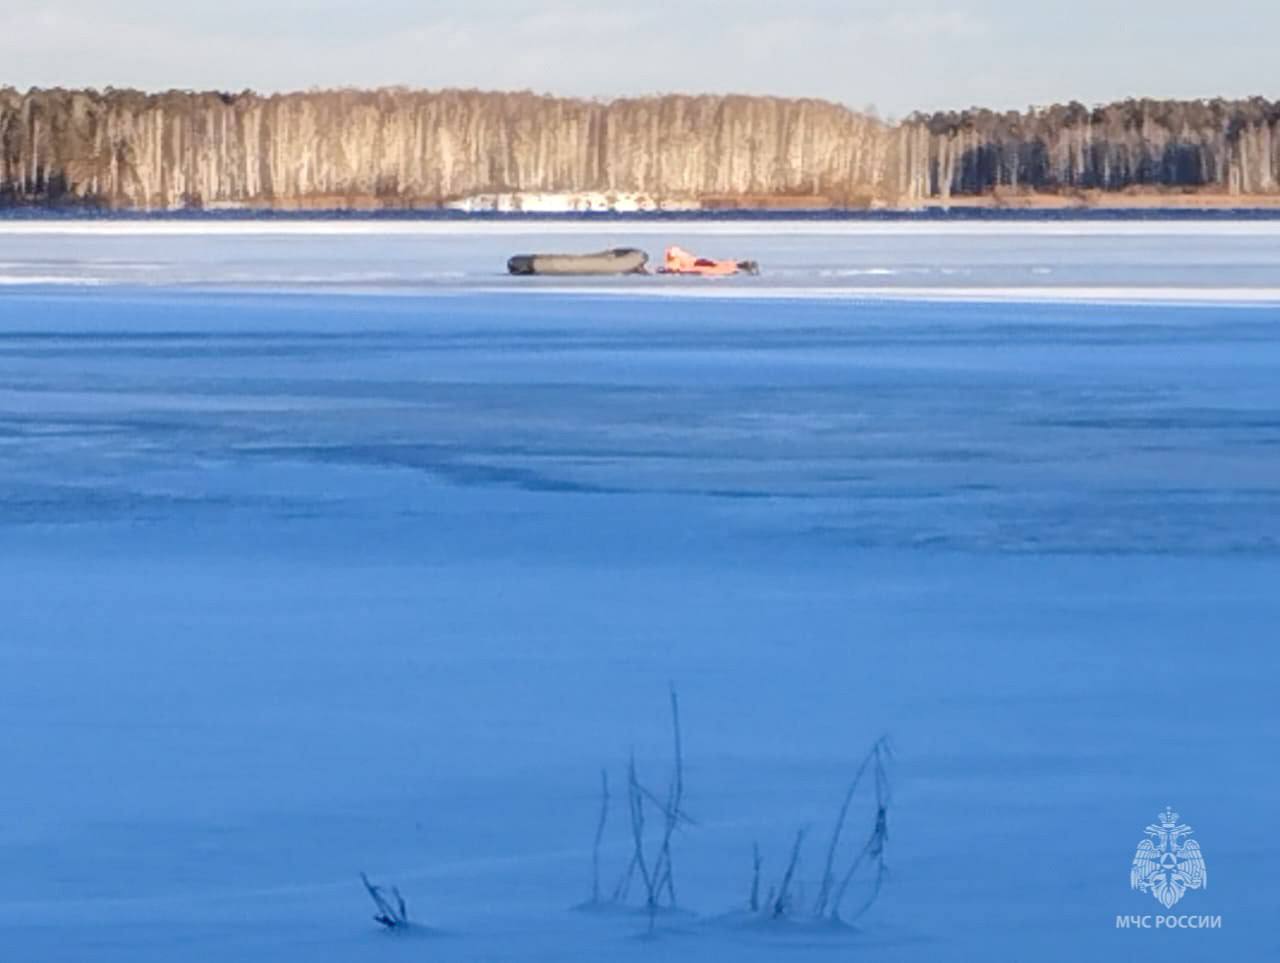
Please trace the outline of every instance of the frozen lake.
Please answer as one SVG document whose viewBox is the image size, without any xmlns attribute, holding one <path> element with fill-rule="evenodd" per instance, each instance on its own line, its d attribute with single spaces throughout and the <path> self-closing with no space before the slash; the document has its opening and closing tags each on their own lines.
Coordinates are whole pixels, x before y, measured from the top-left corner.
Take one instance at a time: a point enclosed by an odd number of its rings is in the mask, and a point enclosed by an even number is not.
<svg viewBox="0 0 1280 963">
<path fill-rule="evenodd" d="M 1049 224 L 114 223 L 20 222 L 0 225 L 0 860 L 0 959 L 52 961 L 872 959 L 876 960 L 1275 959 L 1276 841 L 1280 578 L 1280 222 Z M 811 895 L 839 798 L 869 744 L 884 733 L 896 747 L 885 890 L 852 932 L 746 925 L 721 918 L 745 905 L 757 841 L 767 882 L 779 876 L 796 830 L 812 831 L 798 875 Z M 628 752 L 654 787 L 666 786 L 668 684 L 682 696 L 690 826 L 675 839 L 681 915 L 646 941 L 640 916 L 572 911 L 589 893 L 599 769 L 608 765 L 616 793 L 602 857 L 610 886 L 630 855 L 622 796 Z M 509 253 L 673 243 L 712 255 L 760 259 L 761 278 L 525 282 L 501 274 Z M 1116 930 L 1115 917 L 1168 912 L 1128 879 L 1142 831 L 1168 804 L 1194 828 L 1210 872 L 1171 912 L 1223 917 L 1214 931 Z M 358 872 L 401 887 L 415 918 L 439 931 L 403 937 L 376 931 Z M 846 850 L 866 836 L 870 801 L 858 796 Z"/>
<path fill-rule="evenodd" d="M 700 297 L 836 297 L 1126 301 L 1259 301 L 1280 305 L 1280 221 L 1074 221 L 1070 220 L 961 222 L 626 220 L 515 220 L 472 223 L 445 220 L 197 221 L 0 221 L 0 285 L 118 284 L 305 291 L 456 292 L 594 291 L 601 294 Z M 682 278 L 538 279 L 506 277 L 505 264 L 510 254 L 555 251 L 584 252 L 619 246 L 643 247 L 656 268 L 665 245 L 676 242 L 708 256 L 758 259 L 765 269 L 761 278 Z"/>
</svg>

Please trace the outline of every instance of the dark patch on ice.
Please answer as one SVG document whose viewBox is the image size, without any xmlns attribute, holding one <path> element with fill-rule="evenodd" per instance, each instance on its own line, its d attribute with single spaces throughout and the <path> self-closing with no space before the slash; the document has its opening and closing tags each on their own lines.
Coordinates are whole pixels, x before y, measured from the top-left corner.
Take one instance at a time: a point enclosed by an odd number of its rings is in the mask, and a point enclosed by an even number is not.
<svg viewBox="0 0 1280 963">
<path fill-rule="evenodd" d="M 1209 430 L 1248 431 L 1257 430 L 1280 431 L 1280 412 L 1247 412 L 1234 409 L 1190 409 L 1181 411 L 1132 415 L 1120 412 L 1093 416 L 1075 416 L 1043 417 L 1023 422 L 1037 427 L 1114 430 L 1170 431 Z"/>
<path fill-rule="evenodd" d="M 123 521 L 135 524 L 147 524 L 178 518 L 197 519 L 240 511 L 266 512 L 276 517 L 295 519 L 329 517 L 335 514 L 334 503 L 269 496 L 235 496 L 211 494 L 183 494 L 152 492 L 104 485 L 40 484 L 9 484 L 0 489 L 0 525 L 72 524 Z"/>
<path fill-rule="evenodd" d="M 574 481 L 521 467 L 463 459 L 476 456 L 474 450 L 439 444 L 403 444 L 399 445 L 342 445 L 263 447 L 241 451 L 277 458 L 292 458 L 342 464 L 365 465 L 417 469 L 460 485 L 493 485 L 514 487 L 532 492 L 599 494 L 620 494 L 626 492 L 625 488 Z"/>
</svg>

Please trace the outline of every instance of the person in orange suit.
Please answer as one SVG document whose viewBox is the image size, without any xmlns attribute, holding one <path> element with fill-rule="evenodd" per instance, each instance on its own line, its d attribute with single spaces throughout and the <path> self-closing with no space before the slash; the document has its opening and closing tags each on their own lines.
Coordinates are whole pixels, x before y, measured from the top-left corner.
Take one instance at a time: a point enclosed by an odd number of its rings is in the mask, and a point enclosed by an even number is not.
<svg viewBox="0 0 1280 963">
<path fill-rule="evenodd" d="M 758 273 L 758 267 L 754 261 L 717 260 L 696 256 L 673 244 L 665 249 L 663 273 L 714 276 L 732 275 L 741 272 Z"/>
</svg>

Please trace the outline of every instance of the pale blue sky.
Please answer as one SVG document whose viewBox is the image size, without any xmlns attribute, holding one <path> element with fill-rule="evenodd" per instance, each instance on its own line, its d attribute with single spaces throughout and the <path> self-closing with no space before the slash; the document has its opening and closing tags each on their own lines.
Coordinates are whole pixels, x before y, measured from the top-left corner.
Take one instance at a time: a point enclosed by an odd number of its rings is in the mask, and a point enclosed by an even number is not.
<svg viewBox="0 0 1280 963">
<path fill-rule="evenodd" d="M 693 0 L 687 3 L 561 0 L 521 3 L 510 0 L 361 0 L 40 0 L 36 3 L 0 0 L 0 85 L 124 86 L 278 90 L 347 85 L 460 86 L 598 96 L 676 91 L 768 93 L 827 97 L 857 107 L 873 103 L 885 114 L 977 104 L 1003 108 L 1075 98 L 1090 102 L 1134 96 L 1280 96 L 1274 44 L 1280 33 L 1280 4 L 1253 0 L 1075 0 L 1071 3 L 997 0 Z"/>
</svg>

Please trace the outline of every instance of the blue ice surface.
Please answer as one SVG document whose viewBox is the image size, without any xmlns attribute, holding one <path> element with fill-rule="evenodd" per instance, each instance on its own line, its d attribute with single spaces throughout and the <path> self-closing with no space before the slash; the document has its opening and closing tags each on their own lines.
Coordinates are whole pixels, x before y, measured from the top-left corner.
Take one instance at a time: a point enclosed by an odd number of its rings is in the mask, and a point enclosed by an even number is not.
<svg viewBox="0 0 1280 963">
<path fill-rule="evenodd" d="M 1279 798 L 1276 628 L 1280 596 L 1280 313 L 1273 307 L 685 299 L 464 293 L 396 296 L 22 288 L 0 298 L 0 859 L 0 960 L 863 958 L 881 960 L 1268 959 L 1277 956 L 1274 816 Z M 808 880 L 849 774 L 873 738 L 887 732 L 897 748 L 888 888 L 851 938 L 789 940 L 692 921 L 645 943 L 637 920 L 585 918 L 566 910 L 586 895 L 599 766 L 621 784 L 627 752 L 660 784 L 667 764 L 666 685 L 674 682 L 683 700 L 692 829 L 679 839 L 681 900 L 708 918 L 740 906 L 756 840 L 775 873 L 797 827 L 812 826 Z M 1209 867 L 1209 889 L 1188 894 L 1175 912 L 1223 916 L 1219 931 L 1117 931 L 1114 917 L 1165 912 L 1129 885 L 1129 864 L 1144 829 L 1167 804 L 1195 828 Z M 400 885 L 419 916 L 448 933 L 431 944 L 379 940 L 355 877 L 360 869 Z M 628 857 L 621 810 L 615 808 L 605 853 L 610 881 Z"/>
</svg>

